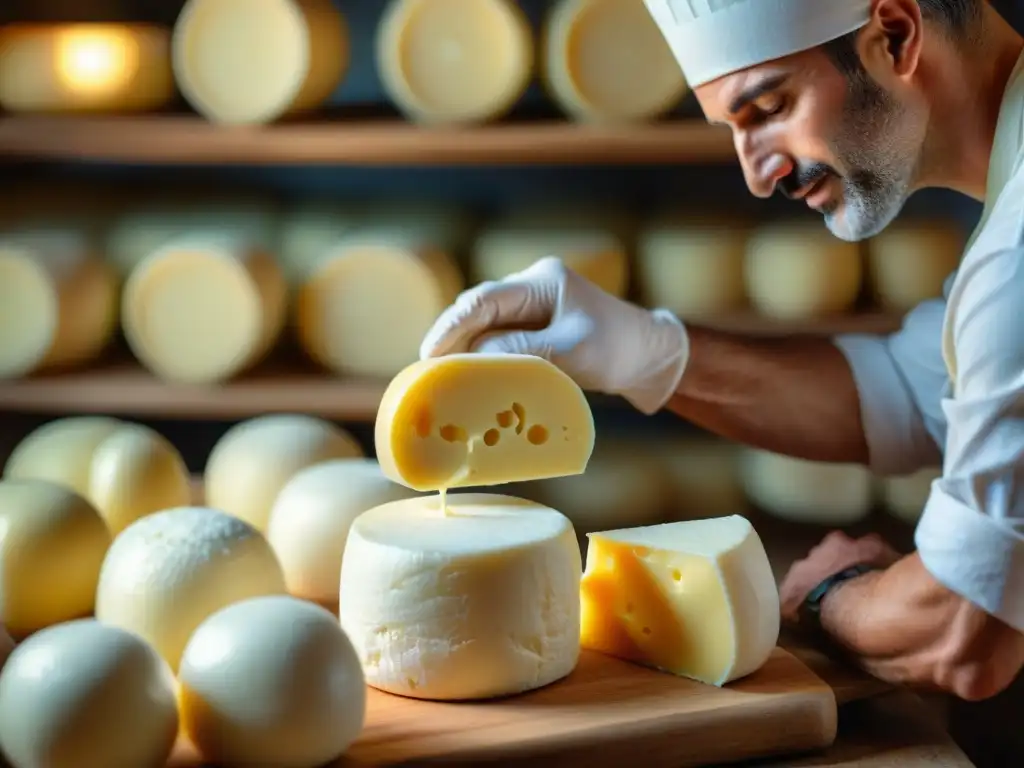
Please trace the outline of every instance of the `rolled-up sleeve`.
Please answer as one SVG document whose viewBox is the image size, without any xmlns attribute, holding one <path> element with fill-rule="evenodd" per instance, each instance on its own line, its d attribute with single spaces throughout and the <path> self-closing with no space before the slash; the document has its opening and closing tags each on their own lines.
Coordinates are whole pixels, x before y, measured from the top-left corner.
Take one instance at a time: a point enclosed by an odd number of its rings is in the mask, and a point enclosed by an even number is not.
<svg viewBox="0 0 1024 768">
<path fill-rule="evenodd" d="M 964 265 L 949 296 L 952 340 L 955 353 L 953 396 L 941 400 L 948 426 L 942 477 L 934 483 L 915 536 L 919 555 L 928 571 L 945 586 L 1020 631 L 1024 631 L 1024 247 L 969 259 Z"/>
<path fill-rule="evenodd" d="M 938 466 L 941 461 L 941 447 L 946 431 L 945 417 L 939 405 L 950 380 L 942 357 L 941 343 L 945 302 L 939 298 L 921 304 L 907 315 L 900 330 L 888 336 L 876 336 L 853 334 L 836 336 L 833 341 L 844 355 L 851 369 L 859 395 L 861 415 L 872 470 L 879 475 L 903 475 L 928 466 Z"/>
</svg>

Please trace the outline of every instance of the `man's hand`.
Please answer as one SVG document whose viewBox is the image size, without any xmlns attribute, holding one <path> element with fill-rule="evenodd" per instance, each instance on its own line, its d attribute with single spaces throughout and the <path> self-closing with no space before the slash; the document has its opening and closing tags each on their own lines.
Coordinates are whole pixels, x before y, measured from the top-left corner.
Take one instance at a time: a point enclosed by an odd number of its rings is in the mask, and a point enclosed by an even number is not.
<svg viewBox="0 0 1024 768">
<path fill-rule="evenodd" d="M 502 280 L 483 283 L 461 294 L 454 304 L 442 313 L 426 336 L 420 350 L 421 359 L 462 352 L 532 354 L 552 361 L 585 389 L 623 396 L 641 411 L 649 415 L 661 409 L 675 391 L 689 357 L 688 337 L 680 321 L 665 310 L 649 311 L 611 296 L 579 275 L 567 269 L 558 258 L 548 257 Z"/>
<path fill-rule="evenodd" d="M 800 609 L 808 594 L 826 578 L 855 565 L 867 565 L 886 569 L 899 559 L 901 555 L 875 534 L 855 539 L 838 530 L 828 535 L 801 560 L 793 564 L 781 585 L 780 592 L 782 615 L 785 620 L 793 622 L 798 621 Z"/>
</svg>

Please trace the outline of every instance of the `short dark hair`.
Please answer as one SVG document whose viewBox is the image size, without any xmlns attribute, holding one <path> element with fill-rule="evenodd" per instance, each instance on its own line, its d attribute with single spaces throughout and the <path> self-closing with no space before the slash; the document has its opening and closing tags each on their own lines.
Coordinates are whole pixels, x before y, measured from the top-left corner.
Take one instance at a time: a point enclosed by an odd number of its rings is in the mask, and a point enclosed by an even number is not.
<svg viewBox="0 0 1024 768">
<path fill-rule="evenodd" d="M 955 39 L 969 38 L 981 14 L 982 8 L 982 0 L 917 0 L 924 19 L 941 25 Z M 847 76 L 863 74 L 863 67 L 856 49 L 857 30 L 842 37 L 824 44 L 823 49 L 839 70 Z"/>
</svg>

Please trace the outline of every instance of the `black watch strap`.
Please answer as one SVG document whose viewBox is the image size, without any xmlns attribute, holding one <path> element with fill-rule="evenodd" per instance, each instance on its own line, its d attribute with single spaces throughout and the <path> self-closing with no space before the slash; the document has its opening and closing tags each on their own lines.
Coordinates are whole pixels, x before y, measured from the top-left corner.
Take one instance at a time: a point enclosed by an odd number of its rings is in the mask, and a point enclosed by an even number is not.
<svg viewBox="0 0 1024 768">
<path fill-rule="evenodd" d="M 826 578 L 809 593 L 802 606 L 802 614 L 817 623 L 820 619 L 821 603 L 831 589 L 846 581 L 876 570 L 876 567 L 864 564 L 858 564 L 842 570 Z"/>
</svg>

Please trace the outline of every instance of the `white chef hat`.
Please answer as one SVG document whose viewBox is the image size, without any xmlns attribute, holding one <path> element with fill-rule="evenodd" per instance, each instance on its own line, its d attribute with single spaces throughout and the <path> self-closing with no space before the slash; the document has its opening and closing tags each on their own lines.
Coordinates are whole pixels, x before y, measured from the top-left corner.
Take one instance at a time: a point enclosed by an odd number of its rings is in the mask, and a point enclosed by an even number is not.
<svg viewBox="0 0 1024 768">
<path fill-rule="evenodd" d="M 870 18 L 871 0 L 643 0 L 661 30 L 691 87 L 696 87 L 725 75 L 772 60 L 810 49 L 861 28 Z"/>
</svg>

